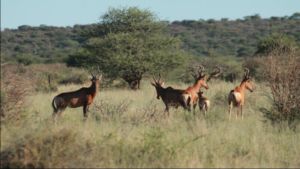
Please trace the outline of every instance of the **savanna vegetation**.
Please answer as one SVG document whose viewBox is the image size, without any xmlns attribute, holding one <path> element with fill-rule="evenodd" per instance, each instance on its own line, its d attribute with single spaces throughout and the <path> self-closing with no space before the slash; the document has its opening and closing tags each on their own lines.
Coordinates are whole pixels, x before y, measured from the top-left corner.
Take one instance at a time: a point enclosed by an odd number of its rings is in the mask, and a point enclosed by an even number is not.
<svg viewBox="0 0 300 169">
<path fill-rule="evenodd" d="M 259 41 L 272 33 L 281 33 L 293 37 L 299 43 L 300 39 L 299 28 L 300 21 L 298 12 L 293 14 L 294 15 L 281 17 L 262 18 L 258 15 L 246 16 L 243 19 L 231 20 L 224 18 L 220 20 L 201 20 L 187 20 L 170 22 L 166 21 L 159 21 L 167 25 L 166 31 L 178 38 L 182 41 L 182 47 L 187 51 L 197 56 L 236 56 L 240 57 L 251 56 L 255 53 L 257 44 Z M 42 63 L 61 62 L 65 62 L 69 55 L 75 53 L 78 47 L 83 45 L 91 33 L 94 32 L 94 35 L 102 36 L 101 32 L 92 30 L 99 30 L 104 29 L 101 23 L 96 23 L 89 25 L 75 25 L 72 27 L 59 27 L 43 25 L 36 27 L 25 25 L 19 26 L 18 29 L 4 29 L 1 33 L 1 61 L 21 62 L 29 64 L 38 62 Z"/>
<path fill-rule="evenodd" d="M 1 34 L 1 168 L 32 167 L 44 168 L 151 167 L 229 167 L 300 167 L 300 106 L 299 79 L 300 75 L 299 28 L 299 12 L 287 17 L 273 17 L 265 19 L 255 15 L 236 20 L 224 19 L 220 20 L 176 21 L 171 23 L 159 20 L 151 11 L 131 8 L 111 9 L 101 17 L 101 21 L 95 24 L 61 28 L 43 25 L 39 27 L 21 26 L 16 30 L 5 29 Z M 206 116 L 197 107 L 195 114 L 180 108 L 170 108 L 170 116 L 166 116 L 163 101 L 157 100 L 155 88 L 150 84 L 152 77 L 161 74 L 165 86 L 171 86 L 177 89 L 185 89 L 195 82 L 190 68 L 200 64 L 204 66 L 206 74 L 211 73 L 217 64 L 221 69 L 223 74 L 207 82 L 209 89 L 202 89 L 203 95 L 209 99 L 211 104 Z M 88 120 L 83 122 L 82 108 L 67 108 L 55 125 L 51 117 L 53 111 L 51 104 L 53 97 L 62 92 L 73 91 L 90 85 L 89 70 L 100 67 L 103 74 L 98 94 L 90 108 Z M 251 77 L 256 89 L 251 93 L 247 91 L 244 111 L 244 119 L 228 119 L 228 107 L 227 98 L 230 91 L 242 81 L 244 67 L 249 68 Z"/>
</svg>

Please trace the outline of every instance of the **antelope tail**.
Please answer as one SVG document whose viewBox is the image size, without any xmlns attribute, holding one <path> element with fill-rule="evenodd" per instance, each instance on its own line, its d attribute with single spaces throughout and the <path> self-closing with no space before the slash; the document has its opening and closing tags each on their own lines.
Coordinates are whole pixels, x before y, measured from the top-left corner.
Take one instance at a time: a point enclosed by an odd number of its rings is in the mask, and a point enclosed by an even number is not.
<svg viewBox="0 0 300 169">
<path fill-rule="evenodd" d="M 210 101 L 208 100 L 206 100 L 206 104 L 207 110 L 210 106 Z"/>
<path fill-rule="evenodd" d="M 191 97 L 189 95 L 186 101 L 187 105 L 190 106 L 191 104 L 190 103 L 191 101 Z"/>
<path fill-rule="evenodd" d="M 187 105 L 185 106 L 190 106 L 191 98 L 190 94 L 183 94 L 185 104 Z"/>
<path fill-rule="evenodd" d="M 229 105 L 235 100 L 234 95 L 234 90 L 231 90 L 228 96 L 228 103 Z"/>
<path fill-rule="evenodd" d="M 231 90 L 228 97 L 228 104 L 230 105 L 232 103 L 236 106 L 240 104 L 241 98 L 241 94 L 238 92 L 234 92 L 234 90 Z"/>
<path fill-rule="evenodd" d="M 57 97 L 55 97 L 52 102 L 52 105 L 54 112 L 58 112 L 56 111 L 58 110 L 55 102 L 56 98 Z"/>
</svg>

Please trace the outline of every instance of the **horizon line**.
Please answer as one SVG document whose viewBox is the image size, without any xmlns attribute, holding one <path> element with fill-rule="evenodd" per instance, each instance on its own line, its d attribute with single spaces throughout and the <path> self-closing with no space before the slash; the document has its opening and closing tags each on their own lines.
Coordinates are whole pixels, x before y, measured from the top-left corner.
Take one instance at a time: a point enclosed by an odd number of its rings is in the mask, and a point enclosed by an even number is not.
<svg viewBox="0 0 300 169">
<path fill-rule="evenodd" d="M 234 18 L 225 17 L 219 18 L 211 18 L 205 19 L 201 18 L 197 19 L 191 19 L 173 20 L 160 19 L 157 21 L 173 23 L 175 22 L 192 21 L 207 21 L 212 20 L 217 21 L 221 21 L 224 19 L 226 19 L 228 21 L 234 21 L 243 20 L 247 20 L 246 17 L 257 16 L 261 19 L 263 20 L 266 19 L 270 19 L 274 17 L 277 18 L 283 18 L 290 19 L 288 18 L 296 14 L 300 14 L 300 12 L 294 12 L 290 15 L 278 16 L 262 17 L 260 14 L 256 13 L 255 13 L 251 15 L 247 15 L 242 17 Z M 96 22 L 92 23 L 76 23 L 72 25 L 51 25 L 40 23 L 42 24 L 36 25 L 23 24 L 16 26 L 18 27 L 2 27 L 1 25 L 1 31 L 7 30 L 15 30 L 22 26 L 37 27 L 45 26 L 48 27 L 65 27 L 63 28 L 70 27 L 74 27 L 77 25 L 82 26 L 95 24 L 99 24 L 101 22 Z"/>
</svg>

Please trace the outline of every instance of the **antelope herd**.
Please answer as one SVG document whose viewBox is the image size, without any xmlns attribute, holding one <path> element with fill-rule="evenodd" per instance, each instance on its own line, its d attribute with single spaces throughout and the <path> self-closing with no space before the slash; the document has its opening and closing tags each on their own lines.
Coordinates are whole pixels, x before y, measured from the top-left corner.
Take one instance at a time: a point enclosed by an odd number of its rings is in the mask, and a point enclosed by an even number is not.
<svg viewBox="0 0 300 169">
<path fill-rule="evenodd" d="M 220 67 L 216 66 L 214 71 L 207 76 L 204 72 L 204 68 L 201 64 L 192 70 L 192 75 L 195 81 L 193 85 L 190 86 L 185 89 L 176 89 L 172 87 L 164 87 L 164 83 L 161 79 L 160 73 L 157 80 L 154 76 L 152 84 L 155 88 L 158 100 L 160 97 L 165 105 L 165 111 L 169 117 L 169 108 L 174 107 L 176 108 L 181 107 L 187 111 L 191 111 L 191 107 L 193 107 L 193 113 L 195 116 L 196 107 L 198 103 L 199 110 L 204 112 L 205 117 L 210 107 L 210 100 L 204 96 L 204 92 L 200 90 L 203 86 L 206 90 L 210 89 L 207 83 L 210 79 L 218 77 L 222 72 Z M 83 107 L 84 120 L 87 120 L 89 107 L 92 103 L 98 91 L 102 75 L 98 76 L 90 72 L 91 76 L 91 86 L 87 88 L 84 87 L 76 91 L 62 93 L 54 97 L 52 102 L 53 112 L 53 120 L 56 121 L 56 117 L 61 115 L 64 110 L 68 107 L 72 108 Z M 245 93 L 246 89 L 253 92 L 254 86 L 250 76 L 249 75 L 249 69 L 245 68 L 243 78 L 239 86 L 230 91 L 228 96 L 229 114 L 229 120 L 230 120 L 233 107 L 237 107 L 239 110 L 236 111 L 236 117 L 237 119 L 240 111 L 241 117 L 243 120 L 243 106 L 245 103 Z M 98 66 L 99 73 L 100 71 Z"/>
</svg>

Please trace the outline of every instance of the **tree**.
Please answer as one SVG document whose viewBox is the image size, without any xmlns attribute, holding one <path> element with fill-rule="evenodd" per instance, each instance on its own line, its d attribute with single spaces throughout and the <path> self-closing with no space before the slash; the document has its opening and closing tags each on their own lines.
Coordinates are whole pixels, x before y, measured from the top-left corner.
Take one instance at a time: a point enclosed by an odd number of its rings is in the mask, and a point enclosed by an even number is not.
<svg viewBox="0 0 300 169">
<path fill-rule="evenodd" d="M 244 46 L 240 47 L 237 51 L 237 57 L 242 57 L 249 56 L 251 52 L 251 48 Z"/>
<path fill-rule="evenodd" d="M 298 124 L 299 127 L 300 119 L 300 90 L 299 86 L 300 82 L 300 55 L 299 51 L 294 51 L 288 52 L 277 50 L 270 53 L 264 56 L 266 57 L 261 57 L 262 68 L 265 82 L 266 81 L 272 95 L 273 102 L 273 106 L 270 110 L 266 109 L 263 109 L 264 116 L 268 119 L 274 124 L 284 124 L 283 121 L 287 122 L 288 126 L 295 129 Z"/>
<path fill-rule="evenodd" d="M 291 17 L 290 15 L 289 19 L 293 19 L 298 20 L 300 19 L 300 12 L 298 12 L 294 13 Z"/>
<path fill-rule="evenodd" d="M 289 37 L 289 36 L 281 34 L 273 34 L 267 37 L 266 37 L 259 41 L 257 48 L 257 51 L 254 53 L 257 55 L 267 55 L 274 52 L 285 53 L 289 53 L 295 51 L 297 47 L 296 41 L 292 38 Z"/>
<path fill-rule="evenodd" d="M 99 65 L 104 72 L 112 78 L 121 77 L 128 83 L 131 89 L 138 89 L 141 79 L 145 73 L 156 73 L 159 71 L 168 71 L 182 64 L 183 60 L 180 49 L 180 41 L 167 33 L 166 24 L 158 21 L 154 14 L 147 10 L 141 10 L 135 7 L 117 9 L 113 8 L 101 17 L 101 22 L 99 23 L 99 27 L 95 28 L 86 41 L 82 51 L 78 54 L 70 56 L 69 60 L 73 62 L 68 65 L 85 66 Z"/>
<path fill-rule="evenodd" d="M 259 14 L 254 14 L 256 15 L 249 16 L 245 16 L 244 19 L 247 20 L 260 20 L 261 18 Z"/>
</svg>

